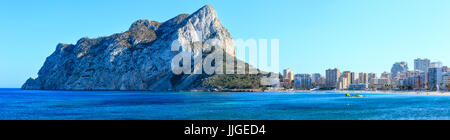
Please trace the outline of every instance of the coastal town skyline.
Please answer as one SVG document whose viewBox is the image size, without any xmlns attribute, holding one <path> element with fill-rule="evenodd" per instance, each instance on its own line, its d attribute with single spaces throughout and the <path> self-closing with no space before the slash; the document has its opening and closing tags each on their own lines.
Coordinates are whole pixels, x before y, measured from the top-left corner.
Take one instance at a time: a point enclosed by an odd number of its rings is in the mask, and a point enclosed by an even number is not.
<svg viewBox="0 0 450 140">
<path fill-rule="evenodd" d="M 412 65 L 412 70 L 407 61 L 400 61 L 393 64 L 390 70 L 382 73 L 366 72 L 356 72 L 349 70 L 345 70 L 337 68 L 330 68 L 326 70 L 324 75 L 318 72 L 314 73 L 309 73 L 293 72 L 290 68 L 284 69 L 282 74 L 283 78 L 281 81 L 281 86 L 286 89 L 299 89 L 303 90 L 318 89 L 358 90 L 422 90 L 436 91 L 443 90 L 450 90 L 450 70 L 448 66 L 443 64 L 441 61 L 435 61 L 425 58 L 417 58 Z"/>
<path fill-rule="evenodd" d="M 361 72 L 372 73 L 381 74 L 385 72 L 390 72 L 390 68 L 392 68 L 392 65 L 396 63 L 405 62 L 407 62 L 408 66 L 408 67 L 410 70 L 414 70 L 414 60 L 419 59 L 425 59 L 430 60 L 430 63 L 434 63 L 438 62 L 442 64 L 444 65 L 442 66 L 447 66 L 445 62 L 440 60 L 432 61 L 434 60 L 430 59 L 424 57 L 422 58 L 418 57 L 418 58 L 412 60 L 396 61 L 392 62 L 392 64 L 388 64 L 384 67 L 389 67 L 389 69 L 378 71 L 363 70 L 353 71 L 351 72 Z M 352 68 L 344 68 L 337 66 L 333 67 L 331 66 L 326 68 L 322 71 L 302 71 L 301 68 L 299 68 L 300 70 L 289 67 L 282 67 L 284 68 L 280 70 L 280 73 L 283 73 L 283 70 L 286 69 L 290 69 L 291 71 L 295 71 L 299 73 L 300 74 L 305 74 L 310 73 L 308 74 L 318 73 L 325 76 L 326 72 L 325 70 L 328 69 L 338 68 L 345 71 L 350 69 Z M 450 66 L 449 64 L 448 66 Z"/>
</svg>

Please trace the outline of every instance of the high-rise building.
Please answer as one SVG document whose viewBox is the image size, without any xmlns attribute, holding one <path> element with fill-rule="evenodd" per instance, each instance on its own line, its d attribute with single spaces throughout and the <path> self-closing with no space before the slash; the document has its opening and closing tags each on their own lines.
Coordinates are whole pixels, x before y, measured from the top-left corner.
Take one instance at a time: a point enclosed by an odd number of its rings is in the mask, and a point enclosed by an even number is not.
<svg viewBox="0 0 450 140">
<path fill-rule="evenodd" d="M 417 71 L 427 72 L 430 65 L 430 61 L 429 59 L 425 59 L 417 58 L 419 59 L 415 59 L 414 62 L 414 70 Z"/>
<path fill-rule="evenodd" d="M 427 89 L 428 85 L 427 86 L 428 82 L 428 72 L 421 72 L 420 75 L 421 85 L 421 89 Z"/>
<path fill-rule="evenodd" d="M 355 72 L 351 72 L 350 77 L 350 83 L 353 84 L 358 84 L 359 83 L 358 78 L 358 74 Z"/>
<path fill-rule="evenodd" d="M 442 71 L 442 67 L 439 67 L 439 65 L 433 65 L 433 67 L 430 67 L 428 71 L 428 88 L 429 88 L 433 90 L 438 90 L 444 85 L 440 85 L 444 83 L 442 81 L 442 76 L 443 72 Z"/>
<path fill-rule="evenodd" d="M 340 70 L 336 68 L 334 69 L 330 69 L 326 70 L 326 87 L 329 88 L 337 88 L 337 86 L 340 76 Z"/>
<path fill-rule="evenodd" d="M 291 71 L 291 72 L 288 73 L 288 77 L 290 81 L 293 81 L 294 79 L 295 73 Z"/>
<path fill-rule="evenodd" d="M 448 66 L 443 66 L 442 69 L 443 67 L 443 72 L 446 72 L 444 73 L 449 72 L 450 72 L 450 68 L 449 70 Z"/>
<path fill-rule="evenodd" d="M 399 77 L 400 79 L 396 82 L 401 83 L 397 85 L 400 86 L 404 86 L 403 88 L 411 90 L 414 89 L 418 90 L 423 89 L 424 81 L 424 77 L 422 74 L 422 73 L 426 73 L 419 70 L 417 71 L 411 71 L 399 74 L 401 75 L 396 77 Z"/>
<path fill-rule="evenodd" d="M 439 62 L 432 62 L 430 65 L 431 68 L 442 68 L 443 66 L 442 62 L 438 61 Z"/>
<path fill-rule="evenodd" d="M 296 74 L 294 78 L 294 88 L 300 90 L 304 90 L 311 89 L 312 87 L 312 79 L 310 74 Z"/>
<path fill-rule="evenodd" d="M 320 73 L 316 73 L 312 74 L 312 78 L 311 76 L 312 80 L 312 83 L 316 84 L 314 85 L 319 85 L 319 81 L 321 77 L 322 77 Z"/>
<path fill-rule="evenodd" d="M 390 78 L 391 74 L 387 72 L 383 72 L 380 77 L 381 78 L 383 78 L 392 79 Z"/>
<path fill-rule="evenodd" d="M 359 74 L 359 83 L 364 83 L 362 84 L 367 83 L 368 83 L 368 78 L 369 78 L 367 73 L 362 72 L 360 73 Z"/>
<path fill-rule="evenodd" d="M 406 85 L 405 83 L 406 88 L 411 90 L 412 89 L 417 89 L 419 85 L 415 85 L 417 84 L 416 81 L 416 76 L 412 76 L 407 78 L 406 79 Z"/>
<path fill-rule="evenodd" d="M 415 89 L 419 90 L 424 89 L 425 81 L 425 77 L 422 76 L 422 71 L 419 75 L 415 76 L 414 87 Z"/>
<path fill-rule="evenodd" d="M 450 89 L 448 89 L 450 85 L 450 72 L 446 72 L 448 73 L 443 74 L 443 80 L 442 81 L 444 86 L 443 87 L 448 90 Z"/>
<path fill-rule="evenodd" d="M 424 79 L 423 78 L 425 77 L 422 77 L 422 73 L 425 73 L 421 71 L 413 71 L 408 78 L 409 78 L 409 86 L 413 88 L 414 89 L 418 90 L 422 89 L 422 87 L 424 83 Z"/>
<path fill-rule="evenodd" d="M 387 79 L 388 80 L 388 84 L 390 87 L 391 83 L 391 74 L 387 72 L 383 72 L 380 77 L 380 79 Z"/>
<path fill-rule="evenodd" d="M 283 72 L 283 74 L 285 82 L 290 82 L 294 80 L 294 72 L 293 72 L 288 68 L 287 70 L 286 68 Z"/>
<path fill-rule="evenodd" d="M 342 76 L 344 76 L 346 78 L 350 79 L 351 77 L 351 72 L 349 71 L 344 71 Z"/>
<path fill-rule="evenodd" d="M 288 67 L 288 69 L 284 69 L 283 72 L 283 78 L 285 78 L 289 75 L 287 74 L 291 71 Z"/>
<path fill-rule="evenodd" d="M 348 89 L 350 84 L 350 77 L 342 76 L 339 78 L 338 85 L 338 87 L 336 88 L 341 89 Z"/>
<path fill-rule="evenodd" d="M 320 79 L 318 81 L 318 85 L 315 86 L 318 88 L 326 87 L 326 78 L 324 77 L 320 77 Z"/>
<path fill-rule="evenodd" d="M 340 76 L 338 84 L 338 88 L 341 89 L 348 89 L 350 84 L 351 84 L 351 72 L 349 71 L 345 71 L 344 70 L 343 75 Z"/>
<path fill-rule="evenodd" d="M 395 78 L 399 73 L 407 72 L 408 70 L 408 66 L 407 62 L 403 62 L 405 61 L 401 62 L 397 62 L 394 64 L 393 65 L 391 71 L 391 79 Z"/>
<path fill-rule="evenodd" d="M 406 87 L 407 85 L 406 86 L 407 82 L 407 79 L 405 78 L 398 78 L 400 79 L 395 79 L 395 86 L 396 84 L 397 88 Z"/>
<path fill-rule="evenodd" d="M 369 73 L 368 76 L 368 81 L 370 81 L 372 79 L 377 79 L 377 74 L 375 73 Z"/>
</svg>

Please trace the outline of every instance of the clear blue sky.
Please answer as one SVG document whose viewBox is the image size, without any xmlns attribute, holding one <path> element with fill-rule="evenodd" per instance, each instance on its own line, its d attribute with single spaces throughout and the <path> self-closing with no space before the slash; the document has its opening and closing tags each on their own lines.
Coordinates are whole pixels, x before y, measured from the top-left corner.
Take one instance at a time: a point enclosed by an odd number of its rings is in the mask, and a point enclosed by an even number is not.
<svg viewBox="0 0 450 140">
<path fill-rule="evenodd" d="M 419 57 L 428 58 L 434 61 L 440 60 L 446 64 L 450 63 L 450 0 L 444 0 L 63 0 L 0 0 L 0 88 L 9 87 L 20 87 L 27 78 L 36 76 L 46 57 L 52 53 L 58 43 L 74 43 L 82 37 L 96 37 L 109 35 L 127 30 L 133 21 L 140 19 L 147 19 L 159 21 L 164 21 L 182 13 L 191 13 L 206 4 L 210 4 L 216 9 L 223 24 L 230 31 L 234 38 L 275 38 L 280 39 L 281 68 L 288 67 L 298 73 L 310 73 L 317 72 L 324 73 L 325 69 L 333 67 L 360 72 L 378 72 L 389 71 L 393 63 L 397 61 L 408 61 L 413 69 L 413 59 Z"/>
</svg>

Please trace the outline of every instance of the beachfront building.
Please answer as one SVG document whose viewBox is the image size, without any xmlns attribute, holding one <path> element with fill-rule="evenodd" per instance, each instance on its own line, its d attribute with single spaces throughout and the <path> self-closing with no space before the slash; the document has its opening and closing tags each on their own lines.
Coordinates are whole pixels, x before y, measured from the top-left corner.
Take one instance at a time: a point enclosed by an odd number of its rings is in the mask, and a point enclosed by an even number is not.
<svg viewBox="0 0 450 140">
<path fill-rule="evenodd" d="M 419 76 L 411 76 L 407 78 L 406 79 L 406 83 L 405 87 L 406 86 L 405 88 L 409 90 L 418 89 L 420 89 L 420 82 L 419 78 L 420 80 Z"/>
<path fill-rule="evenodd" d="M 316 85 L 316 88 L 319 88 L 326 87 L 326 78 L 325 77 L 321 77 L 319 80 L 318 85 Z"/>
<path fill-rule="evenodd" d="M 326 87 L 329 88 L 337 88 L 337 86 L 340 76 L 340 70 L 336 68 L 334 69 L 330 69 L 326 70 Z"/>
<path fill-rule="evenodd" d="M 409 71 L 405 73 L 400 75 L 400 79 L 402 79 L 402 81 L 398 81 L 399 85 L 397 86 L 404 86 L 400 88 L 411 90 L 416 89 L 416 90 L 421 89 L 421 87 L 423 80 L 421 77 L 421 71 Z"/>
<path fill-rule="evenodd" d="M 427 76 L 426 72 L 416 71 L 415 72 L 410 74 L 407 78 L 403 78 L 405 79 L 404 83 L 405 84 L 401 86 L 406 86 L 403 88 L 411 90 L 413 89 L 416 90 L 421 90 L 426 89 L 427 85 L 426 87 Z"/>
<path fill-rule="evenodd" d="M 376 79 L 371 79 L 369 82 L 369 88 L 380 89 L 389 89 L 390 87 L 390 80 L 386 78 L 374 78 Z"/>
<path fill-rule="evenodd" d="M 421 72 L 420 75 L 421 84 L 421 88 L 422 90 L 426 90 L 428 87 L 428 72 Z"/>
<path fill-rule="evenodd" d="M 294 78 L 294 88 L 298 90 L 307 90 L 312 89 L 312 79 L 310 74 L 296 74 Z"/>
<path fill-rule="evenodd" d="M 396 83 L 395 84 L 397 88 L 401 89 L 406 87 L 407 85 L 407 79 L 405 78 L 398 78 L 400 79 L 396 79 Z"/>
<path fill-rule="evenodd" d="M 450 72 L 446 72 L 448 73 L 443 74 L 443 80 L 442 81 L 445 89 L 448 90 L 449 90 L 450 86 Z"/>
<path fill-rule="evenodd" d="M 405 80 L 409 77 L 413 75 L 414 74 L 410 71 L 405 71 L 407 72 L 400 72 L 395 75 L 395 77 L 392 77 L 391 81 L 394 86 L 398 87 L 402 86 L 406 86 L 405 84 Z"/>
<path fill-rule="evenodd" d="M 365 83 L 362 83 L 358 84 L 352 84 L 349 86 L 349 90 L 365 90 L 369 89 L 369 84 Z"/>
<path fill-rule="evenodd" d="M 443 72 L 442 71 L 442 67 L 435 67 L 440 65 L 433 65 L 434 67 L 429 68 L 428 73 L 428 88 L 431 90 L 438 90 L 442 87 L 439 86 L 443 86 L 440 84 L 443 84 L 442 79 Z"/>
<path fill-rule="evenodd" d="M 406 71 L 408 72 L 403 72 L 398 74 L 394 79 L 396 82 L 396 86 L 401 89 L 407 89 L 411 90 L 418 86 L 414 85 L 417 83 L 415 82 L 417 77 L 418 75 L 419 77 L 420 73 L 419 71 Z"/>
<path fill-rule="evenodd" d="M 430 65 L 430 60 L 425 58 L 426 59 L 417 58 L 419 59 L 415 59 L 414 62 L 414 70 L 416 71 L 427 72 Z"/>
<path fill-rule="evenodd" d="M 404 62 L 398 62 L 394 63 L 391 69 L 391 79 L 393 79 L 397 77 L 398 75 L 399 74 L 405 72 L 409 71 L 408 70 L 408 66 L 407 62 L 403 61 Z"/>
<path fill-rule="evenodd" d="M 320 80 L 322 77 L 323 76 L 319 73 L 313 73 L 311 77 L 313 86 L 318 87 L 320 84 Z"/>
</svg>

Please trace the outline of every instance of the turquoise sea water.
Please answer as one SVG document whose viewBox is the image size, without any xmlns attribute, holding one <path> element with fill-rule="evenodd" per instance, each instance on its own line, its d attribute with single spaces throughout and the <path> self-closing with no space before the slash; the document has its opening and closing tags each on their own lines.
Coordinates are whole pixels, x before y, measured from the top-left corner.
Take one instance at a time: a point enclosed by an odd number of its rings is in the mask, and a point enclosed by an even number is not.
<svg viewBox="0 0 450 140">
<path fill-rule="evenodd" d="M 100 92 L 80 91 L 28 91 L 16 89 L 0 89 L 0 119 L 5 119 L 60 120 L 70 119 L 83 120 L 97 119 L 104 120 L 139 120 L 143 119 L 156 120 L 278 120 L 299 120 L 358 119 L 370 120 L 377 119 L 399 119 L 403 120 L 416 119 L 423 120 L 450 119 L 450 97 L 411 95 L 385 94 L 369 94 L 364 98 L 346 98 L 345 94 L 321 92 L 313 93 L 178 93 L 138 92 L 110 92 L 104 91 Z"/>
</svg>

